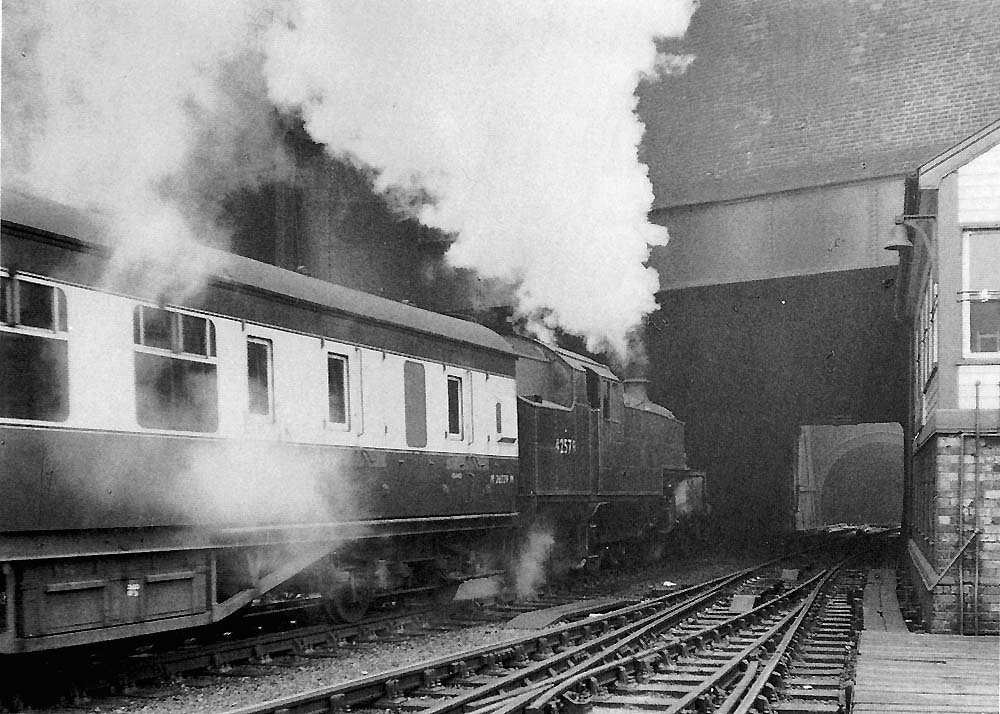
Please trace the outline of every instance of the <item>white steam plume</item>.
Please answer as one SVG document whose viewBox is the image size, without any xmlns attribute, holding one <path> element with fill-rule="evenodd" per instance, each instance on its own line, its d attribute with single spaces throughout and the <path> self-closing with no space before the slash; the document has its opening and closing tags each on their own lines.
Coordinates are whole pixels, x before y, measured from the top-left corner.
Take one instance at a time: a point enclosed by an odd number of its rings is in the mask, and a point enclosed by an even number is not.
<svg viewBox="0 0 1000 714">
<path fill-rule="evenodd" d="M 644 264 L 651 246 L 666 243 L 666 230 L 646 220 L 653 196 L 647 173 L 636 152 L 644 129 L 636 115 L 635 88 L 643 76 L 658 71 L 655 38 L 683 34 L 694 8 L 694 0 L 617 3 L 514 1 L 468 3 L 320 2 L 289 2 L 284 19 L 267 32 L 265 69 L 270 96 L 277 105 L 301 112 L 310 135 L 333 153 L 376 168 L 379 188 L 421 187 L 435 198 L 419 212 L 422 222 L 458 236 L 448 256 L 453 264 L 516 284 L 520 311 L 543 329 L 559 328 L 586 337 L 591 349 L 611 348 L 624 356 L 629 334 L 655 306 L 658 275 Z"/>
<path fill-rule="evenodd" d="M 3 185 L 104 214 L 110 219 L 118 242 L 117 263 L 122 270 L 136 262 L 184 260 L 188 242 L 225 244 L 225 232 L 216 222 L 226 191 L 282 172 L 285 164 L 273 134 L 273 108 L 262 100 L 264 94 L 256 38 L 264 1 L 204 2 L 197 0 L 3 0 Z"/>
<path fill-rule="evenodd" d="M 322 449 L 294 449 L 270 442 L 245 439 L 220 443 L 211 443 L 191 453 L 189 463 L 182 466 L 176 481 L 180 487 L 164 499 L 166 504 L 194 522 L 231 526 L 267 524 L 308 523 L 321 524 L 359 519 L 357 495 L 345 468 Z"/>
<path fill-rule="evenodd" d="M 226 231 L 218 226 L 221 203 L 234 188 L 286 176 L 290 169 L 276 133 L 275 107 L 301 113 L 310 134 L 336 155 L 376 169 L 378 188 L 402 205 L 416 198 L 420 220 L 458 237 L 448 255 L 450 263 L 517 286 L 518 309 L 542 332 L 556 328 L 585 336 L 591 349 L 611 347 L 623 357 L 629 333 L 656 307 L 657 273 L 643 265 L 651 246 L 666 242 L 666 230 L 647 221 L 653 192 L 636 150 L 644 130 L 635 113 L 637 84 L 647 75 L 683 71 L 690 59 L 657 55 L 654 39 L 684 32 L 697 0 L 638 0 L 628 3 L 521 0 L 416 3 L 286 0 L 3 0 L 3 184 L 110 215 L 122 242 L 121 264 L 163 256 L 173 262 L 190 240 L 224 245 Z"/>
<path fill-rule="evenodd" d="M 518 555 L 514 570 L 515 584 L 515 589 L 519 597 L 524 598 L 533 597 L 544 583 L 546 575 L 546 564 L 556 541 L 551 533 L 541 530 L 533 529 L 527 535 Z"/>
</svg>

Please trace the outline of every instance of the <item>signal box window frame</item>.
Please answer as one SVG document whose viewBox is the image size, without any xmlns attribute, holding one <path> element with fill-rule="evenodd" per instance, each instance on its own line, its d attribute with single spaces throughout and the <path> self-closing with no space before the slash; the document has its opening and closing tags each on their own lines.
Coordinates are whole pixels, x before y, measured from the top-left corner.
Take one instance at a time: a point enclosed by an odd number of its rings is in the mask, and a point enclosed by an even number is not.
<svg viewBox="0 0 1000 714">
<path fill-rule="evenodd" d="M 1000 357 L 1000 297 L 995 297 L 1000 291 L 1000 281 L 995 270 L 1000 252 L 1000 229 L 996 228 L 968 229 L 963 232 L 963 274 L 962 278 L 963 342 L 963 356 L 967 358 L 983 359 L 994 361 Z"/>
</svg>

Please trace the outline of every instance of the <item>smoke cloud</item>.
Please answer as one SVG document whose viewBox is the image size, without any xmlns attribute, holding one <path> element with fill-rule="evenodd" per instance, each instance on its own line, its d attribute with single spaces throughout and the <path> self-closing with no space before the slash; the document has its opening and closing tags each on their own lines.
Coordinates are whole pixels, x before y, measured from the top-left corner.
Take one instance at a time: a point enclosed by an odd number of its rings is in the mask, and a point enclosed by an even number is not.
<svg viewBox="0 0 1000 714">
<path fill-rule="evenodd" d="M 122 240 L 123 266 L 164 256 L 168 263 L 193 239 L 223 248 L 227 230 L 218 224 L 223 199 L 235 188 L 283 179 L 291 170 L 279 139 L 279 112 L 300 115 L 311 137 L 332 154 L 374 171 L 376 187 L 392 206 L 412 212 L 425 224 L 456 236 L 447 257 L 451 264 L 515 286 L 518 311 L 540 334 L 557 328 L 586 338 L 590 349 L 626 353 L 629 334 L 656 308 L 657 273 L 644 265 L 651 247 L 667 242 L 666 230 L 646 220 L 653 197 L 645 166 L 637 158 L 643 127 L 636 114 L 635 88 L 644 78 L 683 70 L 690 59 L 657 55 L 655 39 L 684 33 L 696 0 L 652 0 L 627 3 L 510 1 L 410 3 L 291 0 L 90 0 L 3 0 L 3 183 L 110 215 Z"/>
<path fill-rule="evenodd" d="M 196 522 L 235 525 L 305 523 L 322 524 L 355 520 L 362 517 L 353 483 L 342 471 L 342 466 L 323 449 L 297 450 L 269 442 L 244 439 L 217 444 L 212 443 L 191 454 L 176 481 L 187 488 L 170 495 L 169 505 Z"/>
<path fill-rule="evenodd" d="M 218 222 L 225 193 L 237 186 L 250 185 L 288 170 L 276 137 L 274 110 L 264 99 L 256 36 L 263 2 L 200 2 L 196 0 L 95 0 L 81 3 L 64 0 L 3 0 L 3 185 L 102 214 L 110 220 L 116 245 L 115 270 L 125 272 L 142 263 L 161 268 L 177 261 L 190 263 L 190 242 L 226 246 L 227 232 Z M 172 271 L 146 270 L 147 275 Z"/>
<path fill-rule="evenodd" d="M 586 337 L 589 349 L 613 348 L 620 356 L 626 352 L 628 335 L 653 309 L 658 276 L 644 264 L 651 246 L 665 244 L 666 230 L 646 220 L 654 195 L 636 151 L 644 129 L 635 113 L 637 82 L 676 62 L 658 66 L 654 38 L 683 34 L 694 8 L 694 2 L 504 2 L 480 3 L 292 2 L 267 33 L 265 70 L 270 98 L 280 106 L 301 112 L 310 135 L 333 153 L 376 168 L 378 188 L 420 187 L 433 197 L 418 210 L 421 221 L 458 237 L 447 257 L 452 263 L 517 285 L 518 308 L 540 332 L 556 328 Z"/>
</svg>

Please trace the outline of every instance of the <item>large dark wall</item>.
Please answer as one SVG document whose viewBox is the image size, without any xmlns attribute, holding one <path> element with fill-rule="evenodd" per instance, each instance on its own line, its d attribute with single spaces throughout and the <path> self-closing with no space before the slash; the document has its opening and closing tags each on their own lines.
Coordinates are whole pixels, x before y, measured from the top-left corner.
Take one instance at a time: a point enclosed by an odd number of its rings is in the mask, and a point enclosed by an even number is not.
<svg viewBox="0 0 1000 714">
<path fill-rule="evenodd" d="M 442 256 L 447 243 L 446 237 L 419 224 L 374 190 L 372 175 L 345 160 L 335 159 L 311 140 L 297 120 L 285 118 L 284 149 L 294 167 L 282 180 L 231 193 L 226 199 L 224 220 L 232 227 L 232 250 L 239 254 L 351 288 L 441 311 L 460 310 L 469 300 L 471 277 L 467 272 L 446 269 Z"/>
<path fill-rule="evenodd" d="M 665 291 L 659 294 L 660 309 L 649 318 L 647 332 L 653 397 L 685 421 L 689 466 L 706 470 L 715 523 L 722 534 L 744 540 L 773 535 L 790 527 L 790 489 L 795 441 L 801 424 L 902 421 L 906 412 L 906 339 L 902 324 L 893 318 L 895 268 L 874 268 Z"/>
</svg>

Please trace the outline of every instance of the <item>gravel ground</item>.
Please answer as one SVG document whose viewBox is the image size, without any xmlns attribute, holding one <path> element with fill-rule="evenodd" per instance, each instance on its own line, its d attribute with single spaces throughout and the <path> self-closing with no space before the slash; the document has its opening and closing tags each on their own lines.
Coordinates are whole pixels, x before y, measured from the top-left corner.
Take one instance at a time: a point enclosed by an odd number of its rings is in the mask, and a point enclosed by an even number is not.
<svg viewBox="0 0 1000 714">
<path fill-rule="evenodd" d="M 68 707 L 30 710 L 50 714 L 215 714 L 255 703 L 275 699 L 440 657 L 460 650 L 512 640 L 525 635 L 527 631 L 505 628 L 502 623 L 472 627 L 458 631 L 417 636 L 404 642 L 386 642 L 345 647 L 336 658 L 302 659 L 279 665 L 236 667 L 225 677 L 190 678 L 178 683 L 155 688 L 147 687 L 128 697 L 110 697 Z M 761 562 L 766 559 L 766 555 L 709 555 L 698 559 L 670 561 L 648 570 L 643 577 L 631 583 L 609 586 L 609 594 L 640 596 L 648 594 L 650 587 L 669 581 L 682 585 L 690 585 Z"/>
</svg>

